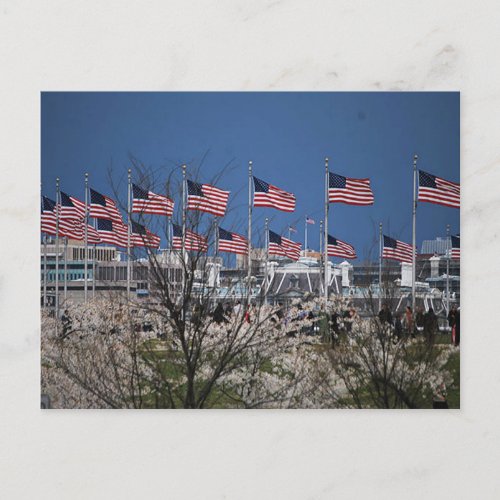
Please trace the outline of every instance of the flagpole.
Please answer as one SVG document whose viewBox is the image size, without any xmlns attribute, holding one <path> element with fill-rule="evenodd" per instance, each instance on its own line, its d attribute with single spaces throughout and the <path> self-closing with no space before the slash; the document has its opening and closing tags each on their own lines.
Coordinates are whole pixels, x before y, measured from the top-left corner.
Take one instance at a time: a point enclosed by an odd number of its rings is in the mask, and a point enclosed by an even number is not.
<svg viewBox="0 0 500 500">
<path fill-rule="evenodd" d="M 450 297 L 449 288 L 449 265 L 451 249 L 452 248 L 448 248 L 446 259 L 446 311 L 448 314 L 449 310 L 449 295 Z M 446 232 L 447 236 L 447 244 L 449 240 L 450 230 L 450 226 L 451 225 L 447 224 Z"/>
<path fill-rule="evenodd" d="M 215 230 L 214 237 L 214 256 L 217 257 L 219 252 L 218 247 L 219 247 L 218 234 L 218 218 L 216 215 L 214 218 L 214 232 Z"/>
<path fill-rule="evenodd" d="M 379 225 L 379 295 L 378 306 L 379 312 L 381 309 L 382 287 L 382 256 L 383 252 L 382 239 L 382 222 L 380 222 Z"/>
<path fill-rule="evenodd" d="M 305 230 L 304 245 L 304 249 L 306 253 L 307 251 L 307 242 L 308 244 L 307 237 L 308 233 L 307 229 L 307 217 L 306 215 L 305 222 Z"/>
<path fill-rule="evenodd" d="M 88 220 L 89 216 L 88 203 L 88 173 L 85 173 L 85 190 L 84 194 L 85 204 L 84 230 L 84 302 L 87 303 L 88 293 L 88 231 Z"/>
<path fill-rule="evenodd" d="M 43 249 L 44 257 L 44 263 L 43 284 L 43 307 L 45 308 L 47 304 L 47 237 L 45 233 L 44 234 L 43 241 L 43 245 L 44 251 Z"/>
<path fill-rule="evenodd" d="M 55 260 L 55 307 L 56 329 L 56 335 L 59 316 L 59 209 L 60 199 L 59 182 L 59 178 L 56 178 L 56 230 L 55 253 L 56 253 Z"/>
<path fill-rule="evenodd" d="M 291 240 L 291 230 L 289 225 L 288 228 L 288 239 Z"/>
<path fill-rule="evenodd" d="M 323 222 L 321 219 L 320 223 L 319 240 L 319 246 L 320 254 L 322 257 L 323 253 Z"/>
<path fill-rule="evenodd" d="M 415 307 L 416 299 L 415 295 L 416 269 L 416 254 L 415 250 L 416 246 L 416 221 L 417 199 L 417 161 L 418 157 L 415 153 L 413 163 L 413 199 L 412 222 L 412 288 L 412 310 L 415 314 Z"/>
<path fill-rule="evenodd" d="M 127 201 L 127 300 L 129 299 L 130 293 L 130 281 L 131 275 L 130 277 L 131 251 L 130 245 L 131 221 L 130 214 L 131 206 L 130 208 L 131 186 L 131 170 L 129 167 L 128 172 L 128 178 Z"/>
<path fill-rule="evenodd" d="M 252 244 L 251 246 L 252 228 L 252 165 L 253 165 L 252 161 L 249 161 L 249 171 L 248 200 L 248 247 L 247 270 L 247 285 L 248 301 L 250 300 L 251 288 L 250 289 L 251 271 L 251 252 Z"/>
<path fill-rule="evenodd" d="M 329 272 L 328 265 L 328 215 L 329 208 L 328 191 L 329 180 L 328 177 L 329 176 L 328 157 L 325 157 L 325 199 L 324 238 L 323 245 L 325 270 L 324 268 L 324 281 L 325 286 L 324 290 L 325 306 L 325 311 L 327 306 L 328 296 L 328 277 Z"/>
<path fill-rule="evenodd" d="M 166 239 L 166 245 L 167 255 L 169 255 L 170 245 L 170 216 L 166 215 L 166 231 L 165 235 Z M 168 182 L 166 182 L 165 189 L 165 196 L 169 195 L 168 194 Z"/>
<path fill-rule="evenodd" d="M 94 244 L 93 249 L 93 258 L 92 263 L 93 261 L 92 270 L 92 298 L 95 299 L 96 276 L 96 244 Z"/>
<path fill-rule="evenodd" d="M 95 299 L 95 295 L 96 277 L 96 259 L 97 261 L 96 254 L 96 250 L 97 244 L 94 244 L 94 254 L 92 270 L 93 279 L 92 288 L 92 298 Z M 93 224 L 94 229 L 97 231 L 97 219 L 94 219 Z"/>
<path fill-rule="evenodd" d="M 67 297 L 67 255 L 68 241 L 68 237 L 65 237 L 64 240 L 64 301 L 66 301 Z"/>
<path fill-rule="evenodd" d="M 185 294 L 186 280 L 187 265 L 186 261 L 185 243 L 186 225 L 186 167 L 185 163 L 182 167 L 182 242 L 181 249 L 182 261 L 184 265 L 184 271 L 182 275 L 182 293 Z"/>
<path fill-rule="evenodd" d="M 266 252 L 265 265 L 264 288 L 264 304 L 268 303 L 267 302 L 267 293 L 268 285 L 267 287 L 268 277 L 268 271 L 269 249 L 269 229 L 268 222 L 269 224 L 269 220 L 266 216 L 265 221 L 265 240 Z"/>
</svg>

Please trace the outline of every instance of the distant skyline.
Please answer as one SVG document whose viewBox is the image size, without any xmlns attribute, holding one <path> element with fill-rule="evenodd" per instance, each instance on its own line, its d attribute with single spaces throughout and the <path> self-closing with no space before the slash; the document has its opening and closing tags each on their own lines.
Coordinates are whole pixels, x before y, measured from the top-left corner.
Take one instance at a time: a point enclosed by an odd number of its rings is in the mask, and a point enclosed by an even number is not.
<svg viewBox="0 0 500 500">
<path fill-rule="evenodd" d="M 459 183 L 460 139 L 460 98 L 458 92 L 336 92 L 217 93 L 203 92 L 127 93 L 52 92 L 41 94 L 41 147 L 42 193 L 54 199 L 56 177 L 61 178 L 61 190 L 83 199 L 85 171 L 89 173 L 89 186 L 113 197 L 107 170 L 112 166 L 113 182 L 121 186 L 120 197 L 126 198 L 126 170 L 130 167 L 129 154 L 156 170 L 158 177 L 163 183 L 171 173 L 180 181 L 180 165 L 186 163 L 192 176 L 199 169 L 198 180 L 208 181 L 225 167 L 229 167 L 217 184 L 219 188 L 230 190 L 232 211 L 219 222 L 222 227 L 247 234 L 248 161 L 252 159 L 255 176 L 295 194 L 297 201 L 296 212 L 289 214 L 266 208 L 254 208 L 254 245 L 263 229 L 265 217 L 269 217 L 271 230 L 287 236 L 289 224 L 297 228 L 292 239 L 304 243 L 304 222 L 306 215 L 314 219 L 317 224 L 308 226 L 308 246 L 319 248 L 319 223 L 324 217 L 324 158 L 329 157 L 330 171 L 348 177 L 370 177 L 376 203 L 368 208 L 331 203 L 329 215 L 329 234 L 353 245 L 358 253 L 357 262 L 378 256 L 378 224 L 382 221 L 385 234 L 410 243 L 413 176 L 412 170 L 413 154 L 419 154 L 418 168 Z M 419 203 L 417 218 L 417 243 L 420 250 L 422 241 L 445 235 L 449 223 L 453 234 L 459 233 L 459 210 L 426 203 Z M 180 196 L 176 196 L 176 212 L 180 207 Z"/>
</svg>

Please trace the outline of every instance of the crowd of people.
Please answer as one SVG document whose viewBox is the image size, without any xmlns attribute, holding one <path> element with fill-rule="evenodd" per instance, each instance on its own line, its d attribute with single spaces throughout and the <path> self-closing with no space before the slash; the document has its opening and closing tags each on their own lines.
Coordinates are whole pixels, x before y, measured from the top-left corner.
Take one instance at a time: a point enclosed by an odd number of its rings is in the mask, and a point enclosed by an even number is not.
<svg viewBox="0 0 500 500">
<path fill-rule="evenodd" d="M 381 323 L 391 326 L 393 329 L 395 338 L 399 340 L 405 337 L 410 337 L 414 338 L 417 334 L 422 333 L 427 342 L 431 345 L 435 343 L 436 336 L 439 331 L 438 318 L 431 306 L 425 313 L 423 307 L 419 307 L 414 315 L 411 307 L 407 305 L 403 315 L 400 313 L 395 313 L 394 319 L 387 303 L 385 303 L 379 312 L 378 317 Z M 457 347 L 460 342 L 460 309 L 453 305 L 448 314 L 448 322 L 452 335 L 452 343 Z"/>
</svg>

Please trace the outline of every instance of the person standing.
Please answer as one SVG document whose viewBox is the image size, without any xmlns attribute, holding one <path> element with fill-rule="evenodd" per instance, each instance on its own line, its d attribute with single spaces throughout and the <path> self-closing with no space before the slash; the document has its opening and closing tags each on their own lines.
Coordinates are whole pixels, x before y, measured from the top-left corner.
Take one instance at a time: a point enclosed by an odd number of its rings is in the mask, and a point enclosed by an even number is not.
<svg viewBox="0 0 500 500">
<path fill-rule="evenodd" d="M 424 331 L 425 337 L 429 345 L 433 346 L 435 342 L 435 339 L 438 327 L 438 322 L 437 317 L 432 307 L 431 307 L 425 315 L 424 320 Z"/>
<path fill-rule="evenodd" d="M 459 307 L 456 311 L 455 318 L 455 346 L 459 346 L 460 344 L 460 309 Z"/>
<path fill-rule="evenodd" d="M 392 314 L 387 303 L 384 303 L 381 310 L 379 312 L 378 316 L 380 321 L 383 325 L 386 324 L 392 325 L 393 321 Z"/>
<path fill-rule="evenodd" d="M 402 314 L 398 313 L 395 315 L 394 330 L 394 335 L 397 340 L 401 340 L 403 335 L 403 327 L 401 319 L 401 315 Z"/>
<path fill-rule="evenodd" d="M 420 331 L 424 330 L 425 322 L 425 317 L 424 312 L 422 307 L 419 307 L 415 318 L 415 324 L 418 331 Z"/>
<path fill-rule="evenodd" d="M 451 331 L 451 339 L 453 344 L 456 345 L 456 327 L 455 329 L 456 321 L 456 305 L 453 305 L 448 314 L 447 318 L 449 327 Z"/>
<path fill-rule="evenodd" d="M 413 314 L 412 309 L 410 306 L 406 306 L 405 315 L 405 324 L 409 337 L 410 335 L 413 339 L 415 337 L 414 333 Z"/>
</svg>

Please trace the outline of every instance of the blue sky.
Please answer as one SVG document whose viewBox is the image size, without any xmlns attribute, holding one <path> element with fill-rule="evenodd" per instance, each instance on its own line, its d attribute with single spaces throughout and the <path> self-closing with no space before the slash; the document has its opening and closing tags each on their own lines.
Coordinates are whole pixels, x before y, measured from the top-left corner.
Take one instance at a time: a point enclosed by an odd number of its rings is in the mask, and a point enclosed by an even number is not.
<svg viewBox="0 0 500 500">
<path fill-rule="evenodd" d="M 126 197 L 125 178 L 131 155 L 155 169 L 157 178 L 162 181 L 173 172 L 174 178 L 180 178 L 179 164 L 186 163 L 192 178 L 198 169 L 200 181 L 210 181 L 225 165 L 230 165 L 217 185 L 232 192 L 230 214 L 219 223 L 224 227 L 246 233 L 248 186 L 248 161 L 253 160 L 254 175 L 297 195 L 297 210 L 292 214 L 261 208 L 254 209 L 254 235 L 262 231 L 265 216 L 270 218 L 272 231 L 285 234 L 290 223 L 299 231 L 292 237 L 303 243 L 305 214 L 315 219 L 316 224 L 309 227 L 309 247 L 319 247 L 319 221 L 324 218 L 324 157 L 330 157 L 330 171 L 350 177 L 370 177 L 376 203 L 369 208 L 338 204 L 330 205 L 329 234 L 355 245 L 360 259 L 377 256 L 378 223 L 383 222 L 385 234 L 411 243 L 412 161 L 414 152 L 419 155 L 419 168 L 453 181 L 459 181 L 460 141 L 460 100 L 458 92 L 308 93 L 297 92 L 261 93 L 197 93 L 70 93 L 42 93 L 41 142 L 42 194 L 55 198 L 55 177 L 60 177 L 62 190 L 83 200 L 84 173 L 89 172 L 90 186 L 104 194 L 112 195 L 108 174 L 111 164 L 113 182 L 122 185 L 121 196 Z M 446 225 L 450 223 L 452 233 L 459 233 L 459 210 L 421 202 L 418 207 L 417 238 L 419 249 L 422 240 L 445 235 Z"/>
</svg>

